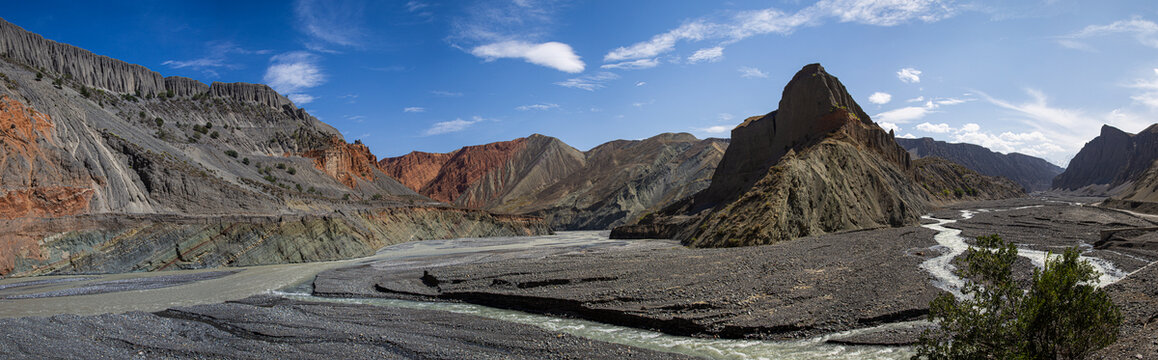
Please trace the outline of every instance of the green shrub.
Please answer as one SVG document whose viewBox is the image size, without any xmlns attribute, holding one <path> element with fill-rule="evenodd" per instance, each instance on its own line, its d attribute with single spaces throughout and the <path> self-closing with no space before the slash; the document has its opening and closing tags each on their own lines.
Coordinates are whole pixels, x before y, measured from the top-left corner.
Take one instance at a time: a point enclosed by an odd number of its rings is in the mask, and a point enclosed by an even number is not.
<svg viewBox="0 0 1158 360">
<path fill-rule="evenodd" d="M 349 195 L 348 193 L 343 195 L 342 200 L 346 200 L 346 201 L 350 200 L 350 193 Z"/>
<path fill-rule="evenodd" d="M 288 174 L 293 175 L 294 175 L 296 174 L 296 170 L 293 166 L 289 167 L 285 170 Z"/>
<path fill-rule="evenodd" d="M 1018 287 L 1012 276 L 1012 268 L 1018 256 L 1016 246 L 995 235 L 977 238 L 981 249 L 970 248 L 965 255 L 967 265 L 961 275 L 968 280 L 963 289 L 964 298 L 959 299 L 951 294 L 943 294 L 931 303 L 929 318 L 940 325 L 939 329 L 926 331 L 917 345 L 915 359 L 1080 359 L 1116 340 L 1122 318 L 1120 312 L 1104 291 L 1094 286 L 1098 275 L 1089 263 L 1080 259 L 1077 247 L 1068 249 L 1060 256 L 1048 257 L 1044 269 L 1035 269 L 1031 287 L 1026 291 Z"/>
<path fill-rule="evenodd" d="M 296 191 L 301 192 L 303 191 L 302 185 L 295 183 L 295 187 Z"/>
<path fill-rule="evenodd" d="M 38 72 L 36 76 L 36 81 L 42 81 L 43 77 L 43 73 Z"/>
<path fill-rule="evenodd" d="M 219 134 L 217 131 L 215 131 L 210 134 L 210 137 L 214 139 L 218 139 L 220 135 Z"/>
<path fill-rule="evenodd" d="M 383 199 L 384 198 L 383 195 L 379 194 L 374 194 L 371 198 L 372 200 L 379 201 Z"/>
<path fill-rule="evenodd" d="M 247 158 L 243 158 L 242 161 L 243 164 L 248 165 L 250 164 L 250 160 L 246 157 Z"/>
<path fill-rule="evenodd" d="M 239 157 L 238 156 L 238 152 L 234 150 L 227 150 L 223 152 L 228 156 L 235 158 Z"/>
<path fill-rule="evenodd" d="M 267 181 L 273 183 L 277 182 L 277 178 L 271 175 L 265 175 L 263 178 Z"/>
<path fill-rule="evenodd" d="M 162 118 L 158 117 L 155 120 L 155 124 L 159 127 L 163 126 L 164 122 L 164 121 Z"/>
<path fill-rule="evenodd" d="M 276 163 L 276 168 L 279 169 L 283 170 L 286 169 L 286 165 L 283 163 L 278 163 L 277 165 Z"/>
</svg>

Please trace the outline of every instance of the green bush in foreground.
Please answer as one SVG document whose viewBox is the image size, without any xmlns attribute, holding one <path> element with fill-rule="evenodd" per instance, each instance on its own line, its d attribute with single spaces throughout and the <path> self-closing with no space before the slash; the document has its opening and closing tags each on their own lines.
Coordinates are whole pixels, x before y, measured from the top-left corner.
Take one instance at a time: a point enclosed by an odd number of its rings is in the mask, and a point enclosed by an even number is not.
<svg viewBox="0 0 1158 360">
<path fill-rule="evenodd" d="M 977 238 L 981 249 L 969 248 L 965 258 L 967 265 L 962 274 L 968 281 L 963 289 L 964 299 L 959 299 L 950 294 L 943 294 L 931 303 L 930 319 L 940 324 L 940 329 L 927 331 L 923 334 L 914 359 L 1081 359 L 1093 352 L 1114 342 L 1122 319 L 1119 311 L 1104 291 L 1092 285 L 1099 277 L 1090 264 L 1080 259 L 1077 247 L 1068 249 L 1060 256 L 1049 256 L 1043 269 L 1035 269 L 1032 284 L 1028 290 L 1019 289 L 1012 276 L 1012 267 L 1017 258 L 1017 248 L 996 235 Z"/>
</svg>

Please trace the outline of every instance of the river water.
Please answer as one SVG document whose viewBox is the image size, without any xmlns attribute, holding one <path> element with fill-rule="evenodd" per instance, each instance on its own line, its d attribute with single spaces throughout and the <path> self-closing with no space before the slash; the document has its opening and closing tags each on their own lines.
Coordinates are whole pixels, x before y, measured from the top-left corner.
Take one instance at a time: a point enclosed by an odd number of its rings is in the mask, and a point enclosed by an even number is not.
<svg viewBox="0 0 1158 360">
<path fill-rule="evenodd" d="M 713 358 L 738 359 L 905 359 L 913 353 L 906 347 L 848 346 L 824 343 L 828 338 L 867 330 L 861 330 L 794 341 L 770 341 L 711 339 L 674 336 L 651 331 L 573 319 L 559 318 L 461 303 L 425 302 L 382 299 L 340 299 L 317 297 L 302 292 L 317 273 L 338 267 L 369 263 L 400 267 L 435 266 L 522 257 L 540 257 L 577 251 L 622 251 L 634 249 L 680 246 L 672 241 L 609 240 L 606 232 L 563 232 L 550 236 L 486 238 L 419 241 L 385 247 L 373 256 L 353 260 L 222 269 L 190 270 L 105 275 L 49 276 L 0 280 L 0 317 L 45 316 L 60 314 L 84 315 L 133 311 L 158 311 L 173 307 L 215 303 L 261 294 L 275 294 L 302 300 L 362 304 L 448 311 L 537 326 L 553 332 L 563 332 L 592 339 L 651 349 Z M 923 262 L 922 269 L 934 275 L 936 287 L 959 294 L 962 280 L 953 273 L 952 259 L 968 247 L 958 230 L 945 227 L 958 220 L 928 218 L 937 222 L 923 226 L 936 231 L 935 239 L 942 254 Z M 1091 258 L 1102 275 L 1102 283 L 1111 283 L 1125 275 L 1107 262 Z M 1040 266 L 1044 261 L 1044 253 L 1020 250 L 1020 255 L 1028 257 Z M 961 218 L 968 219 L 975 211 L 962 211 Z"/>
</svg>

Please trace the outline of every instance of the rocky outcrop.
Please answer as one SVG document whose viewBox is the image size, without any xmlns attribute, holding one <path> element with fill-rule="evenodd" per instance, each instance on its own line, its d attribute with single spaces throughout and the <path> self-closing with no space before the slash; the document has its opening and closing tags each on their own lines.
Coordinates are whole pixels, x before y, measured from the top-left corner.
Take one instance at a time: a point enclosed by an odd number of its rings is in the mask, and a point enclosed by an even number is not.
<svg viewBox="0 0 1158 360">
<path fill-rule="evenodd" d="M 1076 190 L 1088 187 L 1096 187 L 1095 191 L 1105 194 L 1110 190 L 1133 181 L 1143 174 L 1158 157 L 1158 124 L 1151 126 L 1137 134 L 1130 134 L 1108 125 L 1103 125 L 1100 135 L 1085 144 L 1070 162 L 1066 170 L 1054 179 L 1053 188 L 1063 190 Z"/>
<path fill-rule="evenodd" d="M 330 138 L 327 144 L 321 148 L 304 152 L 301 156 L 313 159 L 314 167 L 351 188 L 357 187 L 357 179 L 368 181 L 374 181 L 377 159 L 364 144 L 358 143 L 350 144 L 336 136 Z"/>
<path fill-rule="evenodd" d="M 431 153 L 414 151 L 400 157 L 384 158 L 378 162 L 378 167 L 388 175 L 398 180 L 404 185 L 415 191 L 421 191 L 424 186 L 434 180 L 439 174 L 443 167 L 458 151 L 447 153 Z"/>
<path fill-rule="evenodd" d="M 706 190 L 642 218 L 637 223 L 613 229 L 612 238 L 675 238 L 688 245 L 702 247 L 721 247 L 769 244 L 811 235 L 881 227 L 913 225 L 932 205 L 929 192 L 914 180 L 915 169 L 908 153 L 895 142 L 893 133 L 884 131 L 864 113 L 836 78 L 830 75 L 818 64 L 811 64 L 799 71 L 784 89 L 779 110 L 764 116 L 750 118 L 732 131 L 732 141 Z M 946 183 L 958 184 L 981 179 L 945 179 L 966 174 L 932 167 L 925 172 Z"/>
<path fill-rule="evenodd" d="M 78 47 L 48 40 L 0 18 L 0 55 L 35 68 L 47 71 L 46 76 L 54 77 L 58 76 L 73 79 L 86 86 L 105 89 L 118 93 L 160 94 L 164 92 L 164 80 L 161 75 L 142 66 L 94 54 Z"/>
<path fill-rule="evenodd" d="M 165 91 L 171 91 L 175 97 L 190 97 L 207 93 L 210 91 L 210 87 L 199 81 L 193 79 L 177 76 L 164 77 Z"/>
<path fill-rule="evenodd" d="M 0 276 L 18 276 L 75 273 L 107 273 L 307 262 L 345 259 L 370 255 L 383 246 L 417 240 L 470 237 L 542 235 L 551 231 L 540 218 L 492 214 L 482 211 L 432 207 L 420 208 L 396 207 L 359 210 L 323 215 L 243 216 L 195 217 L 176 215 L 139 215 L 133 216 L 95 215 L 53 218 L 41 221 L 26 218 L 0 221 L 0 226 L 11 231 L 0 235 L 0 250 Z"/>
<path fill-rule="evenodd" d="M 556 138 L 535 134 L 525 139 L 524 147 L 499 166 L 486 173 L 460 195 L 455 201 L 456 205 L 473 208 L 494 209 L 503 206 L 510 206 L 521 200 L 525 200 L 525 196 L 536 192 L 567 177 L 572 176 L 584 166 L 584 154 Z"/>
<path fill-rule="evenodd" d="M 930 198 L 936 203 L 946 204 L 964 200 L 971 201 L 1005 199 L 1019 197 L 1025 195 L 1025 190 L 1021 185 L 1003 177 L 987 176 L 956 162 L 938 157 L 924 157 L 913 161 L 914 165 L 913 180 L 930 194 Z"/>
<path fill-rule="evenodd" d="M 1053 178 L 1065 170 L 1042 159 L 1018 153 L 1001 154 L 977 145 L 961 143 L 948 143 L 927 137 L 916 139 L 896 138 L 897 142 L 917 158 L 938 157 L 960 164 L 983 175 L 1004 177 L 1014 181 L 1029 191 L 1044 191 L 1050 189 Z"/>
<path fill-rule="evenodd" d="M 273 108 L 280 109 L 287 106 L 294 110 L 297 109 L 289 99 L 264 84 L 236 83 L 231 83 L 213 82 L 208 89 L 211 96 L 255 103 L 265 105 Z"/>
</svg>

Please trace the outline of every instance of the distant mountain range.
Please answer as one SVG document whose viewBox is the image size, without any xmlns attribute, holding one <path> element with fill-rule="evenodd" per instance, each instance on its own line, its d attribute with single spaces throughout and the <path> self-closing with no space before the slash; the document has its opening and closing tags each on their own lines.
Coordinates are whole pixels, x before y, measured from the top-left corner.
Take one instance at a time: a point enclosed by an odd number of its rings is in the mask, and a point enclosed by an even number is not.
<svg viewBox="0 0 1158 360">
<path fill-rule="evenodd" d="M 415 152 L 399 157 L 382 159 L 379 164 L 385 172 L 397 178 L 412 189 L 431 198 L 465 207 L 486 209 L 506 213 L 528 214 L 545 217 L 555 229 L 607 229 L 706 188 L 710 176 L 728 144 L 727 140 L 717 139 L 700 140 L 689 134 L 664 133 L 644 140 L 617 140 L 600 145 L 586 152 L 581 152 L 555 138 L 536 134 L 526 138 L 467 147 L 444 154 Z"/>
<path fill-rule="evenodd" d="M 1043 159 L 1018 153 L 1003 154 L 992 151 L 979 145 L 959 143 L 949 143 L 926 137 L 916 139 L 896 138 L 897 143 L 910 152 L 915 158 L 938 157 L 955 162 L 984 175 L 1005 177 L 1019 184 L 1029 191 L 1042 191 L 1049 190 L 1054 177 L 1063 172 L 1063 168 L 1052 164 Z"/>
<path fill-rule="evenodd" d="M 1084 145 L 1077 155 L 1071 160 L 1068 168 L 1054 180 L 1054 187 L 1060 190 L 1073 191 L 1096 195 L 1108 195 L 1112 196 L 1104 204 L 1112 207 L 1158 213 L 1158 131 L 1158 124 L 1154 124 L 1136 134 L 1131 134 L 1108 125 L 1103 126 L 1099 135 Z"/>
</svg>

